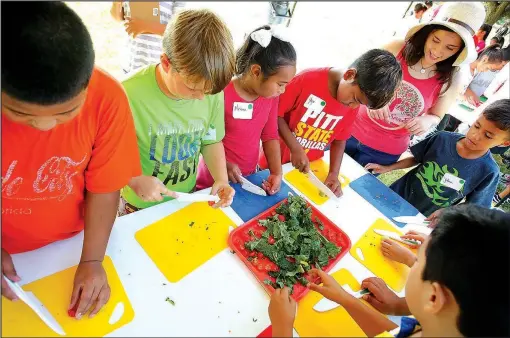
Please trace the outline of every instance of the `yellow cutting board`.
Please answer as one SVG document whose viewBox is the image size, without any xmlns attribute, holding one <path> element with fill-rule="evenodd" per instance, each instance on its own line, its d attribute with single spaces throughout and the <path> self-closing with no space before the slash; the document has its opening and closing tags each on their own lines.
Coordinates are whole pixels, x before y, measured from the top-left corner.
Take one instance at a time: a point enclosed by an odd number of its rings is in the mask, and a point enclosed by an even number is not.
<svg viewBox="0 0 510 338">
<path fill-rule="evenodd" d="M 312 308 L 324 297 L 316 292 L 310 292 L 299 302 L 297 314 L 294 326 L 300 337 L 366 337 L 362 329 L 356 323 L 345 309 L 341 306 L 326 312 L 317 312 Z M 332 277 L 341 285 L 349 285 L 353 291 L 360 291 L 360 284 L 348 270 L 342 269 L 332 274 Z M 360 299 L 361 303 L 362 302 L 373 311 L 378 312 L 366 302 Z"/>
<path fill-rule="evenodd" d="M 321 196 L 320 191 L 308 178 L 306 174 L 300 172 L 296 168 L 286 174 L 284 178 L 298 190 L 307 197 L 314 203 L 317 205 L 323 205 L 329 198 L 326 196 Z M 324 160 L 320 159 L 310 163 L 310 169 L 323 183 L 326 179 L 329 171 L 329 165 Z M 348 178 L 342 174 L 339 174 L 339 179 L 341 183 L 341 187 L 344 188 L 351 182 Z"/>
<path fill-rule="evenodd" d="M 382 237 L 374 232 L 373 229 L 377 229 L 390 231 L 398 233 L 400 237 L 403 233 L 383 219 L 377 219 L 375 223 L 363 234 L 356 244 L 351 247 L 350 254 L 379 278 L 383 279 L 389 287 L 391 287 L 394 291 L 399 292 L 403 289 L 407 280 L 409 269 L 406 265 L 393 261 L 383 256 L 381 249 L 381 243 Z M 364 259 L 357 255 L 357 248 L 360 248 Z M 404 245 L 397 242 L 398 245 Z M 416 249 L 412 251 L 416 253 Z"/>
<path fill-rule="evenodd" d="M 156 265 L 169 281 L 175 283 L 227 247 L 227 242 L 230 226 L 235 227 L 235 223 L 219 209 L 214 209 L 204 202 L 192 204 L 158 221 L 139 231 L 134 235 L 136 239 Z"/>
<path fill-rule="evenodd" d="M 72 267 L 23 286 L 24 291 L 31 291 L 41 302 L 53 316 L 57 322 L 61 325 L 67 336 L 82 337 L 101 337 L 108 334 L 132 321 L 134 317 L 134 312 L 110 257 L 106 256 L 103 263 L 111 290 L 110 300 L 93 319 L 89 319 L 88 314 L 79 320 L 69 317 L 67 312 L 72 292 L 74 276 L 77 266 Z M 51 329 L 22 301 L 13 302 L 2 297 L 2 337 L 61 337 Z M 124 312 L 116 323 L 108 324 L 115 307 L 121 303 L 124 307 Z"/>
</svg>

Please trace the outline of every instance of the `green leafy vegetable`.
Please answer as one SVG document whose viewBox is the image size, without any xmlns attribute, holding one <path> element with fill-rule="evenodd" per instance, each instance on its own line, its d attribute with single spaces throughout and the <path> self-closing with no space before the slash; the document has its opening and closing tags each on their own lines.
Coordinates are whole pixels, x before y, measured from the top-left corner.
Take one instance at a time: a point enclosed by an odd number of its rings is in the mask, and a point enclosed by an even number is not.
<svg viewBox="0 0 510 338">
<path fill-rule="evenodd" d="M 168 297 L 164 300 L 170 303 L 171 305 L 175 306 L 175 302 L 171 299 Z"/>
<path fill-rule="evenodd" d="M 259 239 L 251 229 L 248 233 L 252 238 L 243 245 L 247 250 L 261 253 L 278 266 L 278 271 L 269 271 L 269 276 L 275 278 L 274 282 L 269 279 L 264 280 L 264 284 L 270 285 L 275 288 L 289 287 L 292 291 L 295 284 L 300 283 L 305 286 L 309 283 L 304 276 L 312 267 L 321 268 L 327 265 L 330 259 L 337 257 L 341 250 L 336 244 L 327 240 L 317 229 L 323 230 L 324 226 L 319 219 L 315 217 L 315 224 L 312 218 L 312 211 L 304 199 L 298 196 L 290 196 L 287 203 L 281 204 L 276 210 L 277 214 L 266 219 L 258 221 L 266 230 Z"/>
</svg>

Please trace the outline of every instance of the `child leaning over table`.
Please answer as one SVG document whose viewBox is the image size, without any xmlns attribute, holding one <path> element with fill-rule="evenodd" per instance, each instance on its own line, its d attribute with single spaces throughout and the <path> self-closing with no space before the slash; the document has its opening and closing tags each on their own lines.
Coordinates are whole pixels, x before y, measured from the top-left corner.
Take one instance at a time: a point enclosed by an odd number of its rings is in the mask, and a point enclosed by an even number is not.
<svg viewBox="0 0 510 338">
<path fill-rule="evenodd" d="M 163 37 L 163 51 L 160 63 L 147 66 L 123 81 L 134 117 L 143 174 L 132 179 L 122 193 L 121 214 L 128 213 L 160 203 L 167 197 L 176 197 L 175 192 L 192 192 L 195 188 L 198 162 L 201 153 L 214 179 L 211 194 L 218 194 L 221 199 L 216 206 L 227 207 L 232 201 L 234 190 L 228 183 L 224 148 L 221 141 L 224 135 L 224 97 L 222 91 L 230 81 L 234 72 L 235 58 L 232 37 L 229 30 L 219 17 L 209 10 L 186 10 L 179 13 L 168 25 Z"/>
<path fill-rule="evenodd" d="M 141 174 L 140 162 L 136 149 L 136 134 L 128 101 L 121 84 L 94 64 L 95 56 L 91 37 L 80 17 L 63 2 L 32 2 L 29 6 L 22 2 L 2 2 L 1 20 L 2 70 L 1 74 L 2 90 L 2 155 L 2 231 L 2 273 L 13 282 L 20 281 L 10 255 L 34 250 L 58 241 L 70 238 L 85 230 L 80 260 L 75 273 L 69 309 L 77 307 L 75 316 L 78 320 L 90 310 L 90 317 L 94 317 L 110 297 L 110 286 L 102 263 L 116 215 L 121 189 L 133 177 Z M 2 277 L 2 296 L 11 299 L 17 298 Z M 54 285 L 53 293 L 69 289 L 64 285 Z M 32 265 L 30 269 L 39 269 Z"/>
<path fill-rule="evenodd" d="M 296 76 L 288 85 L 285 93 L 280 96 L 278 125 L 279 131 L 282 163 L 292 162 L 293 166 L 303 172 L 309 172 L 309 162 L 322 158 L 325 148 L 331 145 L 330 152 L 330 166 L 328 175 L 324 183 L 339 197 L 342 193 L 338 177 L 344 152 L 346 141 L 350 136 L 352 126 L 360 104 L 367 105 L 374 109 L 382 107 L 391 100 L 396 89 L 402 79 L 402 69 L 396 58 L 389 52 L 378 49 L 373 49 L 363 54 L 346 69 L 328 68 L 307 69 Z M 267 160 L 262 156 L 258 164 L 263 168 L 267 167 Z"/>
<path fill-rule="evenodd" d="M 267 181 L 263 183 L 263 188 L 271 195 L 279 191 L 282 178 L 282 173 L 278 132 L 278 97 L 285 91 L 285 87 L 296 73 L 296 53 L 292 45 L 288 40 L 286 28 L 279 26 L 264 26 L 252 32 L 243 45 L 237 52 L 236 59 L 236 75 L 225 89 L 225 135 L 223 141 L 227 163 L 227 169 L 229 180 L 235 183 L 241 183 L 241 177 L 255 173 L 259 157 L 260 141 L 264 152 L 268 160 L 270 174 Z M 198 168 L 197 189 L 203 189 L 211 186 L 214 181 L 202 158 Z"/>
<path fill-rule="evenodd" d="M 501 99 L 487 106 L 483 112 L 471 127 L 466 135 L 448 132 L 438 132 L 410 148 L 413 156 L 389 166 L 385 166 L 369 163 L 365 168 L 379 174 L 398 169 L 402 169 L 417 166 L 389 187 L 414 206 L 424 215 L 434 217 L 434 213 L 439 213 L 442 208 L 459 203 L 465 198 L 465 202 L 490 208 L 492 199 L 497 187 L 499 175 L 499 168 L 489 150 L 496 146 L 510 146 L 510 99 Z"/>
<path fill-rule="evenodd" d="M 406 285 L 405 298 L 398 297 L 378 278 L 370 278 L 362 282 L 361 288 L 367 288 L 372 294 L 362 296 L 366 301 L 382 313 L 400 316 L 413 315 L 414 317 L 403 317 L 400 328 L 387 318 L 371 310 L 364 304 L 346 292 L 331 276 L 320 270 L 311 270 L 320 277 L 321 285 L 310 283 L 309 288 L 338 303 L 345 308 L 367 336 L 394 337 L 506 337 L 510 336 L 510 327 L 508 317 L 510 310 L 510 215 L 476 206 L 461 205 L 449 208 L 440 216 L 438 224 L 420 248 L 416 262 L 410 270 Z M 292 337 L 292 329 L 297 306 L 292 298 L 288 296 L 288 288 L 275 290 L 269 306 L 269 314 L 275 337 Z M 491 296 L 482 288 L 492 281 L 497 284 L 497 294 Z"/>
</svg>

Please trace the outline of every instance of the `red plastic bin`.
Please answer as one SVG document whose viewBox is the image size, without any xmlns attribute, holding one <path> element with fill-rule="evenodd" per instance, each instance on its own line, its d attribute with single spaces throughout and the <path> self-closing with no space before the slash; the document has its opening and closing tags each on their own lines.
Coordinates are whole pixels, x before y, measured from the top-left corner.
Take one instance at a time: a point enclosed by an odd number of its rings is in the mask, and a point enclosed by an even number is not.
<svg viewBox="0 0 510 338">
<path fill-rule="evenodd" d="M 264 283 L 265 278 L 275 281 L 274 277 L 269 276 L 268 271 L 277 270 L 277 266 L 271 261 L 259 252 L 256 260 L 248 261 L 250 251 L 244 247 L 244 243 L 252 238 L 248 233 L 251 229 L 259 239 L 266 228 L 260 225 L 257 221 L 262 220 L 274 215 L 277 207 L 283 203 L 287 203 L 287 198 L 271 208 L 262 213 L 231 232 L 228 239 L 228 245 L 246 265 L 256 278 L 264 287 L 270 295 L 276 290 L 273 287 Z M 326 272 L 330 271 L 335 264 L 351 249 L 351 241 L 347 234 L 343 231 L 307 201 L 307 205 L 312 208 L 312 220 L 315 221 L 316 217 L 323 223 L 324 229 L 320 230 L 316 224 L 317 229 L 330 241 L 341 247 L 341 251 L 338 256 L 330 260 L 323 270 Z M 294 287 L 293 298 L 298 301 L 305 296 L 309 289 L 298 282 Z M 305 275 L 306 278 L 311 281 L 311 277 Z"/>
</svg>

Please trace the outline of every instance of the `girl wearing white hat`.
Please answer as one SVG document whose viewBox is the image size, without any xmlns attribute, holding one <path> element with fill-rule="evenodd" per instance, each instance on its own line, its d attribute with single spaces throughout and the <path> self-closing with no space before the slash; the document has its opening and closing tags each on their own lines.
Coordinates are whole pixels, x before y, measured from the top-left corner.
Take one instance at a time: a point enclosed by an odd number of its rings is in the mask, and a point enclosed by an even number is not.
<svg viewBox="0 0 510 338">
<path fill-rule="evenodd" d="M 388 165 L 396 162 L 409 145 L 411 135 L 421 135 L 439 122 L 455 100 L 463 84 L 457 72 L 460 65 L 468 64 L 477 59 L 473 36 L 485 20 L 485 8 L 480 2 L 451 2 L 443 5 L 432 21 L 416 25 L 409 30 L 404 41 L 396 40 L 383 47 L 394 54 L 400 62 L 403 72 L 403 80 L 392 101 L 384 108 L 377 110 L 371 110 L 361 105 L 357 119 L 353 127 L 352 137 L 348 140 L 345 152 L 364 166 L 370 163 Z"/>
</svg>

